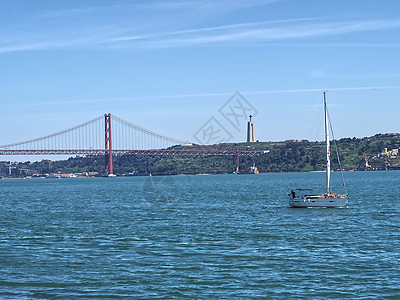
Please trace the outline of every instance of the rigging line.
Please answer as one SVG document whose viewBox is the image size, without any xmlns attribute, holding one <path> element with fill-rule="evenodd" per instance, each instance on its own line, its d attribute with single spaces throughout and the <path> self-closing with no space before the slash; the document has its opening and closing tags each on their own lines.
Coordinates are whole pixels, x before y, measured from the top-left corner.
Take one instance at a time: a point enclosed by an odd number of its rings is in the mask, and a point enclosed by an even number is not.
<svg viewBox="0 0 400 300">
<path fill-rule="evenodd" d="M 314 115 L 315 116 L 313 124 L 311 130 L 309 134 L 309 140 L 311 141 L 316 140 L 314 141 L 319 141 L 321 138 L 321 131 L 323 122 L 320 120 L 322 120 L 323 112 L 323 107 L 319 105 L 320 106 L 316 106 L 316 111 Z"/>
<path fill-rule="evenodd" d="M 345 191 L 346 196 L 348 197 L 348 194 L 346 184 L 344 178 L 343 170 L 342 167 L 341 162 L 337 145 L 333 130 L 332 125 L 330 118 L 329 112 L 327 110 L 328 119 L 330 127 L 331 133 L 332 133 L 332 137 L 335 147 L 337 157 L 340 170 L 342 181 Z"/>
<path fill-rule="evenodd" d="M 56 133 L 45 136 L 38 138 L 21 142 L 11 144 L 1 145 L 0 144 L 0 148 L 4 148 L 22 145 L 25 144 L 32 143 L 38 141 L 39 141 L 60 135 L 80 128 L 98 120 L 104 117 L 102 116 L 99 117 L 92 120 L 79 125 L 69 129 Z"/>
</svg>

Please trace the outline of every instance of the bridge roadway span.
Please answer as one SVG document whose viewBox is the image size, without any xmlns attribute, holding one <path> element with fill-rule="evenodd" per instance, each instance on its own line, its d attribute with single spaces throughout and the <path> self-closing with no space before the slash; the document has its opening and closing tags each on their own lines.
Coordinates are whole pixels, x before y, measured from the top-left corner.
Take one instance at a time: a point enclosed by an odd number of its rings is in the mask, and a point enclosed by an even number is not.
<svg viewBox="0 0 400 300">
<path fill-rule="evenodd" d="M 157 155 L 180 156 L 231 156 L 235 155 L 244 156 L 257 156 L 264 153 L 259 151 L 243 150 L 234 150 L 230 149 L 224 150 L 220 149 L 206 150 L 193 149 L 195 150 L 181 150 L 165 149 L 143 150 L 121 150 L 113 149 L 112 151 L 113 155 Z M 79 149 L 59 150 L 55 149 L 43 150 L 29 150 L 17 149 L 13 150 L 9 149 L 0 149 L 0 155 L 104 155 L 108 154 L 108 150 L 100 149 Z"/>
</svg>

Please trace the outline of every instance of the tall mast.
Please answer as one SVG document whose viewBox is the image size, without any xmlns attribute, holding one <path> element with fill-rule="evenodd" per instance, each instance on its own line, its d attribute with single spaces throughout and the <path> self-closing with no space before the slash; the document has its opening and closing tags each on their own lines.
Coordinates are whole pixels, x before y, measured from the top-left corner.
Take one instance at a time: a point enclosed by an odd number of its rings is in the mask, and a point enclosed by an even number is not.
<svg viewBox="0 0 400 300">
<path fill-rule="evenodd" d="M 329 128 L 329 124 L 327 108 L 326 99 L 326 92 L 325 90 L 323 94 L 324 98 L 324 102 L 325 122 L 325 130 L 326 150 L 326 158 L 327 164 L 326 168 L 327 180 L 327 193 L 329 193 L 330 189 L 330 171 L 331 167 L 330 154 L 330 145 Z"/>
</svg>

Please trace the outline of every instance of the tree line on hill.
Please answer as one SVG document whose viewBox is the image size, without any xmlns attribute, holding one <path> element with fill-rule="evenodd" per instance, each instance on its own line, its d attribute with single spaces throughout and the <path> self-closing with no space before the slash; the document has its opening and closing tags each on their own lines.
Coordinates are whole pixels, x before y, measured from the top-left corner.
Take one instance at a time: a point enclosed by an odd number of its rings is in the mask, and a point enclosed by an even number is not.
<svg viewBox="0 0 400 300">
<path fill-rule="evenodd" d="M 254 163 L 261 172 L 289 172 L 322 171 L 326 169 L 325 142 L 313 142 L 305 140 L 302 141 L 270 142 L 220 144 L 209 146 L 175 146 L 174 149 L 183 149 L 208 148 L 250 150 L 260 151 L 269 149 L 269 152 L 255 157 L 240 157 L 240 170 L 248 170 Z M 236 157 L 230 156 L 187 156 L 183 157 L 161 156 L 142 156 L 123 155 L 113 157 L 114 173 L 118 175 L 145 175 L 208 174 L 232 173 L 236 163 Z M 375 165 L 374 169 L 394 168 L 399 167 L 399 157 L 386 158 L 377 156 L 384 148 L 393 149 L 400 148 L 400 134 L 378 134 L 372 137 L 360 138 L 343 138 L 332 143 L 332 169 L 339 169 L 334 147 L 335 142 L 339 150 L 339 156 L 343 168 L 349 170 L 363 169 L 365 165 L 365 158 L 369 158 L 369 163 Z M 101 175 L 104 171 L 104 156 L 81 156 L 58 161 L 43 160 L 38 162 L 23 162 L 18 163 L 0 162 L 0 175 L 4 177 L 24 177 L 28 175 L 39 175 L 59 173 L 97 173 Z"/>
</svg>

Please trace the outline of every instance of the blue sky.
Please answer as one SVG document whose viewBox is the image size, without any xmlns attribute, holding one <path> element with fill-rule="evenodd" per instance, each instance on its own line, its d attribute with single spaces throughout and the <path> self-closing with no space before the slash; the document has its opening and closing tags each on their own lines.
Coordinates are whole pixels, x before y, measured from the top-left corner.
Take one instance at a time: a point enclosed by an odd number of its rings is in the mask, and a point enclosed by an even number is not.
<svg viewBox="0 0 400 300">
<path fill-rule="evenodd" d="M 237 90 L 256 108 L 256 138 L 262 141 L 276 141 L 288 139 L 324 139 L 312 133 L 316 117 L 321 109 L 323 89 L 328 90 L 328 101 L 336 137 L 363 137 L 385 132 L 400 132 L 399 116 L 400 106 L 400 3 L 396 0 L 297 1 L 285 0 L 213 1 L 209 0 L 154 1 L 101 1 L 3 0 L 0 4 L 0 97 L 2 112 L 1 145 L 46 135 L 69 128 L 109 112 L 143 127 L 178 139 L 192 141 L 197 130 L 212 116 L 229 128 L 218 111 Z M 231 141 L 245 141 L 245 131 L 228 128 L 234 137 Z"/>
</svg>

